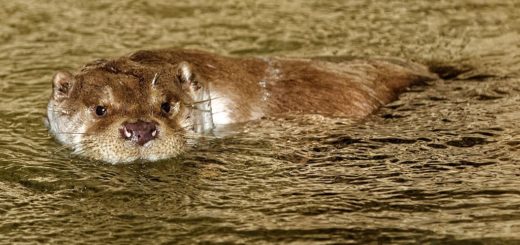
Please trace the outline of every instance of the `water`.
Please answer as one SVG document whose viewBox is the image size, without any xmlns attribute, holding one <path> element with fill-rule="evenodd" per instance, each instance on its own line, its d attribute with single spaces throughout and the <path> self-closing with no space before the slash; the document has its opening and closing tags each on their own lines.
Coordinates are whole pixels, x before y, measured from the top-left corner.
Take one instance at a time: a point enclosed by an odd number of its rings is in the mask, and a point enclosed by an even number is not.
<svg viewBox="0 0 520 245">
<path fill-rule="evenodd" d="M 0 243 L 188 243 L 205 242 L 325 244 L 334 243 L 519 243 L 520 239 L 520 71 L 520 2 L 512 0 L 413 1 L 235 1 L 119 1 L 0 1 L 0 206 Z M 386 56 L 401 57 L 431 64 L 475 68 L 454 79 L 413 88 L 396 101 L 364 120 L 358 122 L 315 116 L 272 118 L 250 123 L 222 132 L 219 138 L 205 140 L 182 158 L 152 163 L 111 165 L 75 157 L 52 140 L 43 124 L 46 103 L 50 92 L 50 80 L 55 70 L 72 70 L 93 59 L 121 55 L 140 49 L 162 47 L 196 48 L 231 55 L 341 56 Z"/>
</svg>

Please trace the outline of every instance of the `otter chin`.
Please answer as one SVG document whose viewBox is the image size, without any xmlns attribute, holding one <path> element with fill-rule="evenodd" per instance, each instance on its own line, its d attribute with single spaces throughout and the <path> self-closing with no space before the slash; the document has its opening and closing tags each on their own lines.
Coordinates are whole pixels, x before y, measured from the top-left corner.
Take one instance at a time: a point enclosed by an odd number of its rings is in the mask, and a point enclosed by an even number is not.
<svg viewBox="0 0 520 245">
<path fill-rule="evenodd" d="M 87 64 L 75 73 L 61 71 L 54 74 L 52 92 L 47 110 L 47 124 L 50 132 L 58 142 L 71 148 L 74 153 L 93 159 L 114 163 L 132 162 L 138 160 L 154 161 L 178 156 L 185 150 L 187 140 L 210 131 L 219 125 L 250 121 L 266 116 L 274 117 L 286 114 L 320 114 L 326 116 L 358 119 L 368 115 L 381 106 L 396 99 L 401 92 L 411 85 L 439 78 L 422 65 L 398 59 L 377 59 L 330 62 L 317 59 L 273 58 L 259 57 L 242 58 L 221 56 L 197 50 L 163 49 L 139 51 L 116 59 L 98 60 Z"/>
</svg>

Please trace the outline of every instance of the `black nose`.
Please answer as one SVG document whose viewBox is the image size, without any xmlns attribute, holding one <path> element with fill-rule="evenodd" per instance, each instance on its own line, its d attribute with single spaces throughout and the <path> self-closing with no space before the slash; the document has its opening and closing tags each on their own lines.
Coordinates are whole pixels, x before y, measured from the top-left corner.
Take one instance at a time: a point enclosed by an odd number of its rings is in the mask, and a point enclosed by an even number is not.
<svg viewBox="0 0 520 245">
<path fill-rule="evenodd" d="M 125 139 L 133 141 L 142 146 L 143 145 L 157 137 L 157 130 L 156 123 L 150 122 L 146 122 L 140 120 L 134 123 L 124 123 L 120 129 L 121 136 Z"/>
</svg>

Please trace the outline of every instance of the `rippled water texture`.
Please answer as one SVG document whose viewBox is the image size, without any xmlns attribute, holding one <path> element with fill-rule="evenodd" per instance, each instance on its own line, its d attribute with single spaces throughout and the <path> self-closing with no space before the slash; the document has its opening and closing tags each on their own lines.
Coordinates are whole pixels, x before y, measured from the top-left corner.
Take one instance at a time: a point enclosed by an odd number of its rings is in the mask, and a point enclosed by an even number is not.
<svg viewBox="0 0 520 245">
<path fill-rule="evenodd" d="M 406 1 L 201 1 L 72 1 L 0 0 L 0 243 L 29 242 L 56 243 L 183 243 L 206 242 L 269 243 L 425 243 L 472 242 L 479 243 L 520 243 L 520 35 L 520 3 L 514 0 Z M 139 49 L 160 47 L 196 48 L 231 55 L 342 56 L 386 56 L 401 57 L 431 64 L 475 68 L 457 77 L 411 89 L 398 100 L 362 121 L 357 122 L 313 116 L 268 119 L 244 125 L 215 139 L 207 139 L 182 159 L 125 165 L 110 165 L 74 157 L 49 137 L 42 120 L 50 90 L 51 75 L 57 70 L 72 70 L 93 59 L 121 55 Z"/>
</svg>

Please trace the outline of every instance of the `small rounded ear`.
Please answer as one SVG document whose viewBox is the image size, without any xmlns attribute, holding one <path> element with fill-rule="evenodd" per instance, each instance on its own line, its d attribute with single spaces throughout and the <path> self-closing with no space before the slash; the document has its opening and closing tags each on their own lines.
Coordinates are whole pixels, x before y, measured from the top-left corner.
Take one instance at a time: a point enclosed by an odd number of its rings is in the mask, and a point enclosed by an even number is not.
<svg viewBox="0 0 520 245">
<path fill-rule="evenodd" d="M 59 71 L 54 75 L 53 80 L 53 96 L 55 100 L 61 100 L 69 97 L 74 81 L 73 75 L 70 73 L 66 71 Z"/>
<path fill-rule="evenodd" d="M 179 81 L 181 85 L 184 90 L 192 91 L 193 92 L 198 90 L 202 87 L 201 86 L 198 81 L 197 81 L 194 73 L 193 72 L 190 64 L 186 62 L 180 62 L 178 65 L 177 72 L 176 74 Z"/>
</svg>

